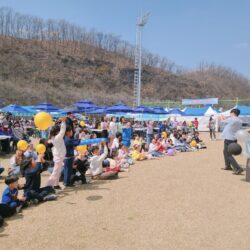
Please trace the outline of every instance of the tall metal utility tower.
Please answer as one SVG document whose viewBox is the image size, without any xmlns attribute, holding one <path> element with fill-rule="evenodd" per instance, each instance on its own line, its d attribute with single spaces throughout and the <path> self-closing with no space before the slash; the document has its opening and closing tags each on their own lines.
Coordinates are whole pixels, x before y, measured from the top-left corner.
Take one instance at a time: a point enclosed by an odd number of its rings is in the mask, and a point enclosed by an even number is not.
<svg viewBox="0 0 250 250">
<path fill-rule="evenodd" d="M 134 75 L 134 99 L 133 106 L 136 107 L 141 105 L 141 60 L 142 34 L 142 30 L 143 28 L 146 24 L 150 13 L 148 13 L 143 16 L 142 14 L 137 20 L 136 27 L 136 37 L 135 56 Z"/>
</svg>

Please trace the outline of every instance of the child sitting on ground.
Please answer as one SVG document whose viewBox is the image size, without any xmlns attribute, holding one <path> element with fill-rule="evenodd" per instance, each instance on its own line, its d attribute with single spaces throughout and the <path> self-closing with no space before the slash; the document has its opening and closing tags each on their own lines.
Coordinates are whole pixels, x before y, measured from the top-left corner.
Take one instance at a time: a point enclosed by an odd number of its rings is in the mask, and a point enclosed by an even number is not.
<svg viewBox="0 0 250 250">
<path fill-rule="evenodd" d="M 21 167 L 24 161 L 24 152 L 20 150 L 16 150 L 16 154 L 10 159 L 10 163 L 11 167 L 8 170 L 8 175 L 13 175 L 18 176 L 20 175 Z"/>
<path fill-rule="evenodd" d="M 141 149 L 139 145 L 135 144 L 133 147 L 132 155 L 131 156 L 133 161 L 142 161 L 147 159 L 147 157 L 144 151 L 141 152 Z"/>
<path fill-rule="evenodd" d="M 81 184 L 87 184 L 85 174 L 89 167 L 89 163 L 87 158 L 85 154 L 83 154 L 79 153 L 76 158 L 74 162 L 73 169 L 72 168 L 71 184 L 73 184 L 78 181 L 82 183 Z"/>
<path fill-rule="evenodd" d="M 40 139 L 39 144 L 41 144 L 45 145 L 46 149 L 45 154 L 44 152 L 44 157 L 45 163 L 43 163 L 44 170 L 48 170 L 51 174 L 52 173 L 54 164 L 53 159 L 53 155 L 52 151 L 53 145 L 52 143 L 45 139 Z"/>
<path fill-rule="evenodd" d="M 9 176 L 5 178 L 5 183 L 7 186 L 3 193 L 2 198 L 2 204 L 4 204 L 8 206 L 8 209 L 6 206 L 6 210 L 8 210 L 9 207 L 9 211 L 6 212 L 10 215 L 14 214 L 16 212 L 20 212 L 22 208 L 22 207 L 27 205 L 25 197 L 18 197 L 18 177 L 14 176 Z"/>
<path fill-rule="evenodd" d="M 43 170 L 43 164 L 45 163 L 44 156 L 43 154 L 39 154 L 38 157 L 37 162 L 33 159 L 30 160 L 30 164 L 28 168 L 24 171 L 25 178 L 24 193 L 25 197 L 30 201 L 40 202 L 45 201 L 55 200 L 57 197 L 55 194 L 55 190 L 50 186 L 48 186 L 41 188 L 41 173 Z"/>
<path fill-rule="evenodd" d="M 136 134 L 134 139 L 133 142 L 132 146 L 137 145 L 141 146 L 142 145 L 142 141 L 141 143 L 139 135 Z"/>
<path fill-rule="evenodd" d="M 200 133 L 196 131 L 195 133 L 194 131 L 193 138 L 192 139 L 196 141 L 197 145 L 197 148 L 200 149 L 206 149 L 207 148 L 204 142 L 200 139 L 199 134 Z"/>
<path fill-rule="evenodd" d="M 122 144 L 121 143 L 118 150 L 118 154 L 117 157 L 119 161 L 124 160 L 130 165 L 133 165 L 133 161 L 126 151 L 125 146 Z"/>
<path fill-rule="evenodd" d="M 115 171 L 119 172 L 128 171 L 129 165 L 129 163 L 125 160 L 127 159 L 119 159 L 118 156 L 118 150 L 113 150 L 115 151 L 112 151 L 111 157 L 107 159 L 109 162 L 109 167 L 108 167 L 104 170 L 109 171 Z"/>
<path fill-rule="evenodd" d="M 107 157 L 108 153 L 108 149 L 106 145 L 106 142 L 102 142 L 102 145 L 104 149 L 103 153 L 100 156 L 100 150 L 99 146 L 93 146 L 91 150 L 92 154 L 92 156 L 89 161 L 90 163 L 90 167 L 89 171 L 92 177 L 92 179 L 97 180 L 102 180 L 111 179 L 118 176 L 118 172 L 108 171 L 110 172 L 105 172 L 104 173 L 102 164 L 105 158 Z"/>
<path fill-rule="evenodd" d="M 119 148 L 119 147 L 122 137 L 121 133 L 117 132 L 116 135 L 116 136 L 113 141 L 111 147 L 111 152 L 114 150 L 118 150 Z"/>
<path fill-rule="evenodd" d="M 161 149 L 162 145 L 158 143 L 157 142 L 155 139 L 152 139 L 151 143 L 149 144 L 149 148 L 148 153 L 154 157 L 162 157 L 163 155 L 163 153 L 159 151 Z"/>
</svg>

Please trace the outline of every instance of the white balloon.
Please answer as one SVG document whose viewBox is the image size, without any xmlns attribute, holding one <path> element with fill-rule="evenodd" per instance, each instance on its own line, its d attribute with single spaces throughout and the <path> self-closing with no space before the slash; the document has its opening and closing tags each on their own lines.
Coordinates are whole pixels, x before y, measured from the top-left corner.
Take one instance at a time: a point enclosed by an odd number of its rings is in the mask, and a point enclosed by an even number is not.
<svg viewBox="0 0 250 250">
<path fill-rule="evenodd" d="M 238 130 L 235 135 L 238 141 L 247 142 L 249 139 L 250 141 L 250 135 L 247 130 L 245 130 L 241 129 L 243 130 Z"/>
</svg>

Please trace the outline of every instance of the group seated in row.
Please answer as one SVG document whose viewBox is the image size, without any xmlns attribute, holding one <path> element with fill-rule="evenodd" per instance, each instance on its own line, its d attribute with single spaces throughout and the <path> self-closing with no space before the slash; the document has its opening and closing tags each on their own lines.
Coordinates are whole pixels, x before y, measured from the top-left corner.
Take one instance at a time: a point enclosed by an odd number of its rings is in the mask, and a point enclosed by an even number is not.
<svg viewBox="0 0 250 250">
<path fill-rule="evenodd" d="M 4 179 L 7 186 L 3 192 L 0 207 L 0 219 L 10 216 L 33 204 L 57 199 L 57 193 L 64 188 L 59 184 L 61 180 L 66 188 L 89 183 L 91 179 L 98 180 L 117 179 L 119 172 L 125 172 L 129 170 L 131 165 L 138 161 L 149 159 L 154 159 L 166 156 L 174 156 L 177 152 L 197 151 L 198 149 L 205 148 L 205 145 L 199 137 L 199 133 L 195 131 L 188 132 L 175 128 L 171 130 L 167 129 L 146 137 L 133 133 L 130 122 L 125 122 L 121 133 L 114 130 L 107 134 L 108 140 L 104 140 L 99 144 L 91 144 L 87 145 L 85 150 L 79 146 L 85 138 L 95 139 L 96 135 L 90 132 L 85 128 L 78 125 L 74 125 L 65 118 L 59 120 L 56 125 L 50 129 L 50 134 L 49 138 L 41 138 L 38 144 L 43 144 L 46 148 L 45 152 L 36 153 L 31 142 L 26 150 L 17 149 L 16 154 L 10 159 L 10 166 L 7 170 L 8 176 Z M 47 170 L 50 174 L 47 185 L 41 188 L 41 173 Z M 18 191 L 23 190 L 22 194 Z"/>
</svg>

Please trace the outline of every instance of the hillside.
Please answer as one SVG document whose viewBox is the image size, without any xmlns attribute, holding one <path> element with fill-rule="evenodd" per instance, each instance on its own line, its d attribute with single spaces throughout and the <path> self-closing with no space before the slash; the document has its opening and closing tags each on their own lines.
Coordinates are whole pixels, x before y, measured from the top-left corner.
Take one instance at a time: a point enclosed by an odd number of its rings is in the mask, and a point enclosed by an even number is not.
<svg viewBox="0 0 250 250">
<path fill-rule="evenodd" d="M 133 93 L 133 60 L 127 58 L 127 57 L 85 44 L 80 45 L 73 42 L 68 42 L 56 43 L 45 41 L 27 40 L 8 37 L 0 37 L 0 99 L 7 103 L 34 104 L 43 101 L 48 101 L 60 106 L 70 105 L 74 102 L 85 98 L 90 99 L 99 104 L 111 104 L 120 101 L 132 105 Z M 142 74 L 142 99 L 149 101 L 178 100 L 182 98 L 208 97 L 231 98 L 239 97 L 244 98 L 249 98 L 250 86 L 247 79 L 225 68 L 212 66 L 200 68 L 199 70 L 192 72 L 184 72 L 176 74 L 148 66 L 144 66 Z"/>
</svg>

